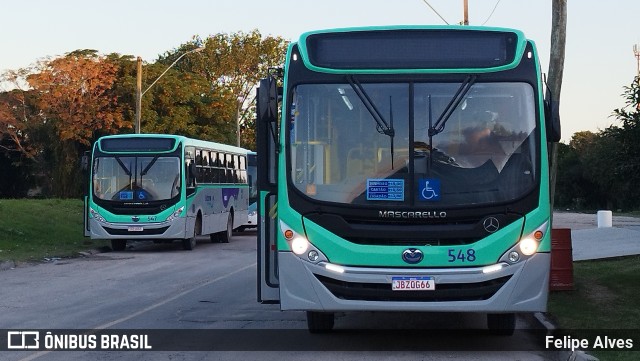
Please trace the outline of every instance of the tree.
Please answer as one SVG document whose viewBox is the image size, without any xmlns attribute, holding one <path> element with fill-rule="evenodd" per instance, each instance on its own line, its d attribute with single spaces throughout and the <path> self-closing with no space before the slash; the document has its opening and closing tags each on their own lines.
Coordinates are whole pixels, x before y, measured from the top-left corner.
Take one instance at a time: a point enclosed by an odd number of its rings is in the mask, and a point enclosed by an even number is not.
<svg viewBox="0 0 640 361">
<path fill-rule="evenodd" d="M 231 144 L 236 144 L 236 119 L 240 122 L 242 139 L 241 146 L 255 150 L 255 89 L 260 78 L 265 76 L 269 68 L 283 65 L 288 43 L 282 37 L 263 37 L 257 29 L 247 33 L 240 32 L 232 34 L 221 33 L 209 36 L 204 42 L 206 46 L 204 50 L 188 62 L 184 62 L 181 67 L 204 77 L 207 81 L 214 99 L 218 102 L 220 120 L 226 124 L 225 129 L 233 131 L 224 138 L 211 139 Z M 167 54 L 167 59 L 177 54 Z"/>
<path fill-rule="evenodd" d="M 33 106 L 30 104 L 33 97 L 30 91 L 25 89 L 26 85 L 24 81 L 31 70 L 28 67 L 23 69 L 7 71 L 0 76 L 0 82 L 8 85 L 12 90 L 0 93 L 0 149 L 5 155 L 9 157 L 16 154 L 32 159 L 37 151 L 29 141 L 28 133 L 29 121 L 33 112 Z"/>
<path fill-rule="evenodd" d="M 118 69 L 117 64 L 97 55 L 96 50 L 78 50 L 44 63 L 40 72 L 28 76 L 27 80 L 38 96 L 38 107 L 41 111 L 42 121 L 47 122 L 53 122 L 58 136 L 61 141 L 75 141 L 88 146 L 94 137 L 95 132 L 112 133 L 124 127 L 130 127 L 129 123 L 124 121 L 121 110 L 117 102 L 117 98 L 112 90 Z"/>
<path fill-rule="evenodd" d="M 114 133 L 123 128 L 130 127 L 130 122 L 124 121 L 116 96 L 112 89 L 116 79 L 118 64 L 98 55 L 95 50 L 78 50 L 59 58 L 42 62 L 38 70 L 27 77 L 27 81 L 32 88 L 36 101 L 35 105 L 38 110 L 37 118 L 30 121 L 35 124 L 39 123 L 43 131 L 33 135 L 33 141 L 40 141 L 43 157 L 40 161 L 44 166 L 52 183 L 51 188 L 54 195 L 61 197 L 72 197 L 80 194 L 82 178 L 78 165 L 81 152 L 88 149 L 93 139 L 102 134 Z"/>
<path fill-rule="evenodd" d="M 621 124 L 621 126 L 611 126 L 604 131 L 604 134 L 616 141 L 616 155 L 618 159 L 616 170 L 616 175 L 626 181 L 625 198 L 629 201 L 633 203 L 635 207 L 640 206 L 640 190 L 637 186 L 640 182 L 640 110 L 637 105 L 640 104 L 640 78 L 636 77 L 630 86 L 625 87 L 623 95 L 626 106 L 618 109 L 614 109 L 613 115 Z"/>
</svg>

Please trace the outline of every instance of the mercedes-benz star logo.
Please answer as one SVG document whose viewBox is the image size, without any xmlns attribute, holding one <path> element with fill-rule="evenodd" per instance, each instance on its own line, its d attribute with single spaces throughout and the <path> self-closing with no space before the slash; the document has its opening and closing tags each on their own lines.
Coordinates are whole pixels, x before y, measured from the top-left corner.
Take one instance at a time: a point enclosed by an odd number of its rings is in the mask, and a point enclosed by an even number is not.
<svg viewBox="0 0 640 361">
<path fill-rule="evenodd" d="M 404 250 L 402 254 L 402 258 L 405 262 L 410 264 L 414 264 L 418 263 L 423 260 L 424 256 L 422 252 L 418 249 L 413 248 L 409 248 L 409 249 Z"/>
<path fill-rule="evenodd" d="M 489 233 L 493 233 L 497 231 L 499 229 L 500 225 L 498 219 L 494 217 L 487 217 L 483 222 L 483 226 L 485 230 Z"/>
</svg>

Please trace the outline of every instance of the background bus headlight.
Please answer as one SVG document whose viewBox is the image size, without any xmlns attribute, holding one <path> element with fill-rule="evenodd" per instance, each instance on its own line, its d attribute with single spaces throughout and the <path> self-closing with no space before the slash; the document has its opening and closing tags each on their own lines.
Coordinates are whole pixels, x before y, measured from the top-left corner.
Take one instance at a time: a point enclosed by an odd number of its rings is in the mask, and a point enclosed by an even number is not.
<svg viewBox="0 0 640 361">
<path fill-rule="evenodd" d="M 91 216 L 99 222 L 105 223 L 106 221 L 99 213 L 92 208 L 89 208 L 89 209 Z"/>
<path fill-rule="evenodd" d="M 172 221 L 180 216 L 183 211 L 184 211 L 185 207 L 186 206 L 182 206 L 169 216 L 166 221 L 168 222 Z"/>
</svg>

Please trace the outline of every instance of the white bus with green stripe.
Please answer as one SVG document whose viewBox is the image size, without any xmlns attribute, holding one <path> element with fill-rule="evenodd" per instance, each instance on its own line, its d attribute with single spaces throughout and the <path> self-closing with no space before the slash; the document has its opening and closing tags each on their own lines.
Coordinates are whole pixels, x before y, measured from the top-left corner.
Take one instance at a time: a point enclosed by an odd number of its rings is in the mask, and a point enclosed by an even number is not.
<svg viewBox="0 0 640 361">
<path fill-rule="evenodd" d="M 516 313 L 545 311 L 547 302 L 551 244 L 548 145 L 560 139 L 558 104 L 547 101 L 535 44 L 519 30 L 468 26 L 395 26 L 325 30 L 306 33 L 288 47 L 284 68 L 273 71 L 259 84 L 257 141 L 259 197 L 258 300 L 264 303 L 279 303 L 282 310 L 306 310 L 310 332 L 331 330 L 336 312 L 363 311 L 486 312 L 488 328 L 503 334 L 513 333 Z"/>
<path fill-rule="evenodd" d="M 211 241 L 229 242 L 234 230 L 247 222 L 248 190 L 246 149 L 174 135 L 154 134 L 126 134 L 101 137 L 95 142 L 90 160 L 85 233 L 93 239 L 110 239 L 113 250 L 125 250 L 128 241 L 145 240 L 164 242 L 181 241 L 184 249 L 191 250 L 195 247 L 197 236 L 208 235 Z"/>
</svg>

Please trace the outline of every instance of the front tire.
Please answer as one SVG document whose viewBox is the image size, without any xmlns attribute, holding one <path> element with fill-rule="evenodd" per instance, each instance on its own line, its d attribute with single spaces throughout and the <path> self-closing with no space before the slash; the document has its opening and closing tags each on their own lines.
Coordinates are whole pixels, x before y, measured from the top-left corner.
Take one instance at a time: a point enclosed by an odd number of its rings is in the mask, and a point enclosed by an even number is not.
<svg viewBox="0 0 640 361">
<path fill-rule="evenodd" d="M 123 251 L 126 249 L 126 245 L 127 241 L 122 239 L 112 239 L 111 242 L 111 247 L 113 251 Z"/>
<path fill-rule="evenodd" d="M 324 333 L 329 332 L 333 329 L 334 325 L 334 313 L 328 312 L 323 312 L 307 311 L 307 321 L 308 329 L 310 333 Z"/>
<path fill-rule="evenodd" d="M 503 314 L 487 314 L 487 324 L 490 331 L 494 334 L 504 336 L 509 336 L 513 335 L 515 328 L 515 313 L 505 313 Z"/>
<path fill-rule="evenodd" d="M 193 236 L 191 238 L 183 239 L 183 246 L 184 250 L 193 250 L 196 246 L 197 236 L 201 234 L 201 229 L 202 221 L 200 216 L 198 216 L 195 223 Z"/>
</svg>

